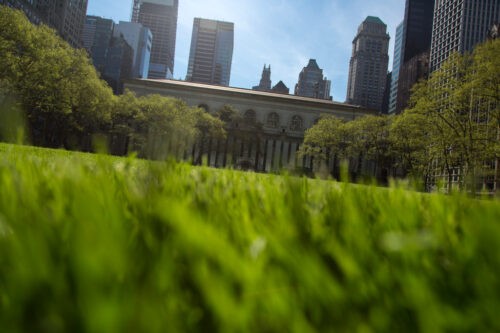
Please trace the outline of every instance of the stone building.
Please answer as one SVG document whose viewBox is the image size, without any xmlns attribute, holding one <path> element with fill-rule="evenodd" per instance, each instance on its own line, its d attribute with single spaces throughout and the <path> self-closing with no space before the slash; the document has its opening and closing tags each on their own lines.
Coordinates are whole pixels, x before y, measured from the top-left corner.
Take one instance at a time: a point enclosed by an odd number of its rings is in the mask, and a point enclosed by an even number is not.
<svg viewBox="0 0 500 333">
<path fill-rule="evenodd" d="M 359 105 L 381 111 L 386 83 L 389 58 L 388 54 L 389 40 L 389 36 L 387 33 L 387 26 L 378 17 L 368 16 L 360 25 L 356 36 L 353 41 L 352 54 L 350 62 L 346 103 Z"/>
<path fill-rule="evenodd" d="M 262 91 L 270 91 L 272 82 L 271 79 L 271 66 L 266 67 L 266 65 L 265 64 L 262 72 L 261 79 L 258 86 L 255 86 L 251 89 L 255 90 Z"/>
<path fill-rule="evenodd" d="M 239 111 L 241 120 L 233 125 L 226 140 L 210 142 L 207 154 L 207 161 L 210 166 L 223 167 L 247 165 L 246 168 L 261 172 L 270 172 L 284 169 L 312 171 L 314 162 L 310 157 L 298 158 L 297 152 L 303 142 L 305 131 L 316 123 L 322 115 L 329 115 L 338 117 L 348 121 L 367 114 L 373 114 L 377 112 L 365 108 L 327 100 L 264 92 L 246 89 L 225 87 L 180 81 L 168 80 L 131 80 L 126 82 L 126 87 L 138 95 L 158 94 L 179 98 L 191 106 L 198 106 L 213 114 L 228 105 Z M 188 153 L 195 161 L 202 153 L 198 146 Z M 333 168 L 333 158 L 329 162 L 329 167 Z"/>
<path fill-rule="evenodd" d="M 330 95 L 331 85 L 331 81 L 330 81 L 323 77 L 323 70 L 319 68 L 319 67 L 315 59 L 310 59 L 308 65 L 305 67 L 303 69 L 299 75 L 299 80 L 295 87 L 295 95 L 305 97 L 315 98 L 322 99 L 333 99 Z"/>
<path fill-rule="evenodd" d="M 173 77 L 177 27 L 178 11 L 178 0 L 134 0 L 132 15 L 132 22 L 140 23 L 145 27 L 149 28 L 153 36 L 149 68 L 148 78 L 155 79 L 165 79 Z"/>
<path fill-rule="evenodd" d="M 189 59 L 186 81 L 229 86 L 231 73 L 234 38 L 234 24 L 230 22 L 225 22 L 199 18 L 194 18 L 192 36 Z"/>
</svg>

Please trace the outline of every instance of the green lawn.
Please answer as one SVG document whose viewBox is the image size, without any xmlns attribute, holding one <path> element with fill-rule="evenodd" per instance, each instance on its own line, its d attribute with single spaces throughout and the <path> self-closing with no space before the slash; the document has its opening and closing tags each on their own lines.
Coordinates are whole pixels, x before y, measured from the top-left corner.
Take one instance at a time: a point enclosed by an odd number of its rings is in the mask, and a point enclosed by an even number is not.
<svg viewBox="0 0 500 333">
<path fill-rule="evenodd" d="M 0 332 L 346 332 L 500 332 L 500 202 L 491 200 L 475 200 L 464 197 L 417 193 L 400 188 L 385 189 L 309 179 L 192 167 L 184 164 L 159 163 L 0 144 Z"/>
</svg>

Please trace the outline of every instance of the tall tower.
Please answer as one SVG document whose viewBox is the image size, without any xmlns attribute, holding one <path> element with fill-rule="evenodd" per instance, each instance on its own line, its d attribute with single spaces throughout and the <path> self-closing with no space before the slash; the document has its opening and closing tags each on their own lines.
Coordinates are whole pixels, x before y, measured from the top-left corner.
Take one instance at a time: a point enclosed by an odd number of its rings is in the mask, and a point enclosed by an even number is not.
<svg viewBox="0 0 500 333">
<path fill-rule="evenodd" d="M 323 77 L 323 70 L 319 68 L 319 67 L 315 59 L 310 59 L 308 65 L 305 67 L 303 69 L 299 75 L 299 80 L 295 87 L 295 95 L 299 96 L 322 99 L 331 99 L 330 92 L 332 82 Z"/>
<path fill-rule="evenodd" d="M 410 91 L 414 84 L 419 80 L 428 77 L 429 71 L 429 55 L 431 42 L 434 7 L 435 0 L 407 0 L 406 3 L 403 33 L 401 66 L 399 71 L 398 86 L 396 102 L 396 113 L 401 113 L 406 107 L 410 98 Z"/>
<path fill-rule="evenodd" d="M 199 18 L 194 18 L 193 27 L 188 69 L 186 79 L 188 81 L 220 85 L 229 87 L 231 70 L 234 40 L 234 24 L 229 22 L 225 22 Z"/>
<path fill-rule="evenodd" d="M 102 74 L 106 66 L 108 49 L 113 35 L 114 24 L 113 20 L 95 16 L 88 15 L 86 19 L 83 31 L 84 41 L 84 46 L 87 50 L 95 67 Z"/>
<path fill-rule="evenodd" d="M 401 22 L 397 27 L 396 31 L 394 52 L 393 59 L 393 66 L 392 70 L 390 90 L 388 112 L 390 114 L 396 113 L 396 107 L 398 87 L 399 73 L 401 65 L 401 59 L 403 51 L 402 49 L 403 43 L 403 32 L 404 22 Z"/>
<path fill-rule="evenodd" d="M 38 24 L 43 23 L 55 29 L 64 40 L 74 47 L 82 47 L 81 35 L 86 16 L 88 0 L 0 0 L 0 5 L 4 5 L 23 10 L 32 23 Z"/>
<path fill-rule="evenodd" d="M 270 91 L 271 89 L 271 66 L 266 67 L 266 65 L 264 65 L 260 82 L 258 86 L 255 86 L 251 89 L 255 90 L 264 91 Z"/>
<path fill-rule="evenodd" d="M 147 78 L 148 76 L 151 52 L 152 40 L 152 34 L 149 28 L 143 27 L 140 23 L 126 22 L 120 21 L 119 24 L 115 25 L 113 34 L 115 38 L 122 36 L 132 48 L 134 53 L 133 60 L 133 66 L 132 77 L 137 78 Z"/>
<path fill-rule="evenodd" d="M 178 0 L 134 0 L 132 11 L 132 21 L 141 24 L 151 30 L 153 36 L 149 69 L 148 78 L 155 79 L 164 79 L 173 78 L 176 37 L 178 12 Z"/>
<path fill-rule="evenodd" d="M 346 102 L 351 104 L 360 105 L 369 108 L 381 111 L 383 102 L 384 93 L 386 85 L 389 56 L 388 57 L 389 37 L 386 31 L 388 27 L 378 17 L 368 16 L 360 25 L 356 36 L 353 41 L 353 48 L 350 63 L 347 93 Z"/>
<path fill-rule="evenodd" d="M 458 52 L 462 53 L 472 51 L 475 45 L 482 42 L 487 39 L 488 33 L 492 26 L 496 23 L 500 22 L 500 1 L 496 0 L 436 0 L 434 11 L 434 20 L 430 56 L 430 67 L 431 71 L 436 71 L 452 52 Z"/>
</svg>

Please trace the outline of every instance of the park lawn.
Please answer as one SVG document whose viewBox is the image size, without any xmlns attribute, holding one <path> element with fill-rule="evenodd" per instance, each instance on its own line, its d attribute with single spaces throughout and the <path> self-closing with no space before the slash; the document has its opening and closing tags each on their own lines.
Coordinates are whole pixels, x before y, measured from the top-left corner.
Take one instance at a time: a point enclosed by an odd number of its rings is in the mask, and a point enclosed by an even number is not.
<svg viewBox="0 0 500 333">
<path fill-rule="evenodd" d="M 460 195 L 421 194 L 396 186 L 388 189 L 312 179 L 196 167 L 173 162 L 148 162 L 142 160 L 0 144 L 0 332 L 363 332 L 500 332 L 498 313 L 500 306 L 500 203 L 494 200 L 476 200 Z"/>
</svg>

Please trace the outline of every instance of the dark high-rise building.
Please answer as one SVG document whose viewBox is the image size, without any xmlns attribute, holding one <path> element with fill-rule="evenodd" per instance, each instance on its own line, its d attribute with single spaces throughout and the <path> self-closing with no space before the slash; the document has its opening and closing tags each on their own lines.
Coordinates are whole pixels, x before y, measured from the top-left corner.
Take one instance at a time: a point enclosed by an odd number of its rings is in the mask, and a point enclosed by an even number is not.
<svg viewBox="0 0 500 333">
<path fill-rule="evenodd" d="M 258 86 L 255 86 L 251 89 L 255 90 L 264 91 L 270 91 L 271 89 L 271 66 L 266 67 L 266 65 L 264 65 L 260 82 Z"/>
<path fill-rule="evenodd" d="M 432 38 L 430 56 L 430 68 L 431 72 L 439 68 L 452 52 L 458 52 L 462 53 L 472 51 L 475 45 L 486 40 L 491 27 L 496 23 L 500 22 L 500 1 L 496 0 L 435 0 L 434 17 Z"/>
<path fill-rule="evenodd" d="M 113 20 L 95 16 L 87 16 L 83 31 L 83 43 L 90 56 L 95 67 L 100 73 L 102 78 L 108 83 L 115 93 L 122 93 L 124 80 L 134 77 L 134 69 L 135 51 L 133 47 L 129 45 L 126 39 L 127 30 L 125 25 L 121 25 L 121 29 L 114 29 L 120 25 L 115 25 Z M 141 31 L 142 26 L 139 25 L 137 31 Z M 137 36 L 138 40 L 141 37 Z"/>
<path fill-rule="evenodd" d="M 350 104 L 354 104 L 381 111 L 382 107 L 384 94 L 386 86 L 388 64 L 389 58 L 388 53 L 389 41 L 390 37 L 387 33 L 387 26 L 378 17 L 368 16 L 360 25 L 356 36 L 353 41 L 352 56 L 350 62 L 348 84 L 346 102 Z"/>
<path fill-rule="evenodd" d="M 229 86 L 232 62 L 234 39 L 234 23 L 226 22 L 198 18 L 194 18 L 190 53 L 186 81 L 213 84 L 225 86 Z"/>
<path fill-rule="evenodd" d="M 386 85 L 384 92 L 382 103 L 381 113 L 384 114 L 389 114 L 389 106 L 390 98 L 391 86 L 392 76 L 392 72 L 390 72 L 387 74 Z"/>
<path fill-rule="evenodd" d="M 151 30 L 153 37 L 148 78 L 153 79 L 164 79 L 173 77 L 177 26 L 178 10 L 178 0 L 134 0 L 132 12 L 132 21 L 139 23 Z"/>
<path fill-rule="evenodd" d="M 396 112 L 397 97 L 398 87 L 399 74 L 402 63 L 403 43 L 403 35 L 404 21 L 397 26 L 395 39 L 393 59 L 393 67 L 391 77 L 391 83 L 388 108 L 388 113 L 392 114 Z"/>
<path fill-rule="evenodd" d="M 395 113 L 401 113 L 408 104 L 411 89 L 418 80 L 427 78 L 429 71 L 427 67 L 429 63 L 428 59 L 431 43 L 434 8 L 434 0 L 406 0 L 405 17 L 403 23 L 403 36 L 401 52 L 401 63 L 398 78 L 396 105 Z"/>
<path fill-rule="evenodd" d="M 305 67 L 303 69 L 299 75 L 299 80 L 295 87 L 295 95 L 299 96 L 322 99 L 331 99 L 330 93 L 331 87 L 331 81 L 327 80 L 327 78 L 323 76 L 323 70 L 319 68 L 319 67 L 315 59 L 310 59 L 308 65 Z"/>
<path fill-rule="evenodd" d="M 83 31 L 83 42 L 84 46 L 88 51 L 94 65 L 99 72 L 103 73 L 107 62 L 107 55 L 113 34 L 114 24 L 113 20 L 95 16 L 87 16 Z"/>
<path fill-rule="evenodd" d="M 43 23 L 55 29 L 64 40 L 74 47 L 82 47 L 81 36 L 87 9 L 87 0 L 0 0 L 0 5 L 7 5 L 11 7 L 23 10 L 30 21 L 36 24 Z"/>
</svg>

